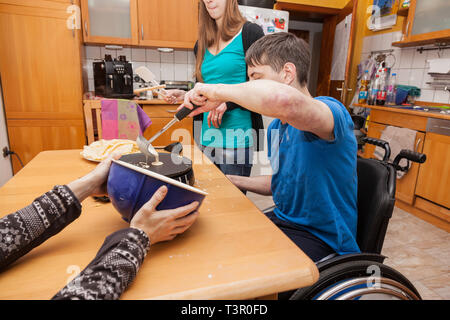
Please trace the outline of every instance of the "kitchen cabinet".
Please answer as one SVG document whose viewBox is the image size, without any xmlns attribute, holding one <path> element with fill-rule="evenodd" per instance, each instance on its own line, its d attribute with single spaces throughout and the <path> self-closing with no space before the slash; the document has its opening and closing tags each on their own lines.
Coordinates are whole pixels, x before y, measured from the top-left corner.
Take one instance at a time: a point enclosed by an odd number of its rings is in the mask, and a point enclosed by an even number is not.
<svg viewBox="0 0 450 320">
<path fill-rule="evenodd" d="M 138 45 L 137 32 L 137 0 L 82 0 L 81 3 L 83 22 L 83 32 L 84 42 L 89 43 L 102 43 L 122 45 Z"/>
<path fill-rule="evenodd" d="M 85 43 L 160 47 L 183 48 L 193 48 L 197 38 L 198 20 L 198 0 L 82 0 L 83 34 Z"/>
<path fill-rule="evenodd" d="M 427 161 L 421 165 L 417 185 L 416 193 L 423 198 L 448 208 L 450 208 L 450 198 L 449 194 L 450 178 L 450 136 L 427 132 L 423 151 L 427 156 Z"/>
<path fill-rule="evenodd" d="M 165 104 L 157 105 L 159 104 L 141 104 L 141 106 L 150 118 L 152 120 L 152 124 L 147 128 L 143 134 L 145 138 L 149 139 L 173 119 L 176 110 L 179 105 Z M 152 144 L 155 146 L 165 146 L 174 142 L 180 142 L 183 144 L 193 144 L 193 118 L 188 117 L 176 123 L 169 129 L 156 139 Z"/>
<path fill-rule="evenodd" d="M 167 0 L 163 1 L 157 0 L 138 0 L 139 39 L 139 44 L 146 46 L 172 47 L 179 48 L 193 48 L 197 39 L 198 9 L 198 0 Z"/>
<path fill-rule="evenodd" d="M 67 20 L 71 14 L 66 11 L 71 1 L 6 1 L 0 0 L 0 71 L 3 93 L 3 98 L 10 148 L 17 153 L 25 164 L 41 151 L 53 149 L 65 149 L 82 148 L 84 141 L 84 126 L 82 108 L 82 98 L 81 31 L 67 28 Z M 14 174 L 22 167 L 15 157 L 12 157 Z"/>
<path fill-rule="evenodd" d="M 395 42 L 391 45 L 401 47 L 406 47 L 424 45 L 447 41 L 450 40 L 450 23 L 448 17 L 448 13 L 450 9 L 450 2 L 447 0 L 435 0 L 431 1 L 423 0 L 411 0 L 411 4 L 408 13 L 403 30 L 404 38 L 402 41 Z"/>
<path fill-rule="evenodd" d="M 444 114 L 402 109 L 393 107 L 358 105 L 359 106 L 371 109 L 367 133 L 368 137 L 380 138 L 382 132 L 387 125 L 408 128 L 417 131 L 415 143 L 415 150 L 426 155 L 426 160 L 424 164 L 412 163 L 410 169 L 401 179 L 397 179 L 396 194 L 396 206 L 444 230 L 450 231 L 450 199 L 448 195 L 450 188 L 450 133 L 449 129 L 450 116 Z M 364 148 L 363 157 L 372 158 L 375 146 L 367 144 Z"/>
</svg>

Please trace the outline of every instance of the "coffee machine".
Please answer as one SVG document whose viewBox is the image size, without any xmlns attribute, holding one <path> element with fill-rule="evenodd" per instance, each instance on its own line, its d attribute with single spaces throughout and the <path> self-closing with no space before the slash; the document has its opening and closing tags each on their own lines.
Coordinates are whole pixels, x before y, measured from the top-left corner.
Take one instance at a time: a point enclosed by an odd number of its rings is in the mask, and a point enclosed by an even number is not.
<svg viewBox="0 0 450 320">
<path fill-rule="evenodd" d="M 133 88 L 133 75 L 132 64 L 126 61 L 126 56 L 119 56 L 119 59 L 112 59 L 111 55 L 106 54 L 103 61 L 93 62 L 93 67 L 95 91 L 95 95 L 107 98 L 113 98 L 130 99 L 134 97 Z"/>
</svg>

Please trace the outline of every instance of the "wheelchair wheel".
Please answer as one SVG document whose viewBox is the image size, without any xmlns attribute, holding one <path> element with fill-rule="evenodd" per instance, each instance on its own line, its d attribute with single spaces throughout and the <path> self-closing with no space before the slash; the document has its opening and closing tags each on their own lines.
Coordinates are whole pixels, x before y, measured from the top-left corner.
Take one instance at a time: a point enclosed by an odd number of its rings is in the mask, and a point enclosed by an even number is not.
<svg viewBox="0 0 450 320">
<path fill-rule="evenodd" d="M 358 261 L 351 261 L 336 265 L 321 271 L 319 279 L 315 284 L 309 287 L 299 289 L 291 296 L 290 300 L 395 300 L 421 300 L 419 293 L 409 280 L 405 278 L 402 274 L 390 267 L 378 262 L 363 260 Z"/>
</svg>

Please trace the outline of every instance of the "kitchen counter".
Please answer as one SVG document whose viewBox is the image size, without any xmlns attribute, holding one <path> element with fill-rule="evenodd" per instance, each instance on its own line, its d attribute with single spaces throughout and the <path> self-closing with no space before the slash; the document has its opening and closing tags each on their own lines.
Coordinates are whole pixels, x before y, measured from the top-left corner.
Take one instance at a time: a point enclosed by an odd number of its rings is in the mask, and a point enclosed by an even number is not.
<svg viewBox="0 0 450 320">
<path fill-rule="evenodd" d="M 166 100 L 158 99 L 142 100 L 138 99 L 134 99 L 135 102 L 141 105 L 172 105 L 172 104 L 165 101 Z M 173 105 L 179 105 L 179 103 L 175 104 Z"/>
<path fill-rule="evenodd" d="M 417 110 L 404 108 L 407 106 L 382 106 L 376 105 L 358 104 L 354 104 L 354 106 L 368 108 L 375 110 L 386 111 L 417 116 L 431 118 L 450 120 L 450 114 L 439 113 L 438 111 L 433 110 L 437 108 L 429 108 L 430 111 Z M 423 106 L 423 108 L 432 107 L 430 106 Z"/>
</svg>

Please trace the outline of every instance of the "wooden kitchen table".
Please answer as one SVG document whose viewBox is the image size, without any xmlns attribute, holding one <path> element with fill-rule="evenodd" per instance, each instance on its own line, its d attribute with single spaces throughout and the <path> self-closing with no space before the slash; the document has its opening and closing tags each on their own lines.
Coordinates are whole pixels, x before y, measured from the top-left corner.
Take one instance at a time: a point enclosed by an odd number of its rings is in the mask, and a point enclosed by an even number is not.
<svg viewBox="0 0 450 320">
<path fill-rule="evenodd" d="M 273 298 L 279 292 L 312 285 L 318 278 L 318 271 L 314 263 L 286 236 L 247 198 L 196 148 L 188 157 L 194 160 L 195 186 L 209 193 L 201 206 L 198 219 L 188 231 L 171 241 L 152 245 L 148 254 L 135 280 L 122 296 L 121 299 L 248 299 L 258 297 Z M 111 205 L 95 202 L 91 197 L 82 202 L 82 215 L 59 233 L 14 263 L 0 274 L 0 299 L 49 299 L 57 292 L 93 259 L 106 237 L 113 232 L 128 226 Z M 42 151 L 0 189 L 0 217 L 13 212 L 31 203 L 34 199 L 58 184 L 65 184 L 89 172 L 96 164 L 83 159 L 80 155 L 80 150 Z"/>
</svg>

